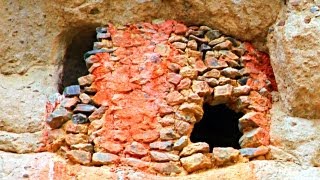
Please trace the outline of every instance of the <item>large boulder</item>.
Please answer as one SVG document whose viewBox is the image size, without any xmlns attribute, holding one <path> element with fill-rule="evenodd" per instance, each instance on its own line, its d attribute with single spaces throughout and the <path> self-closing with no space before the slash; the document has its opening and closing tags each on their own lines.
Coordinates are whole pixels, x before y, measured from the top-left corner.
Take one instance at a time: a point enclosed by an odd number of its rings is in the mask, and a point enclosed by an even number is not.
<svg viewBox="0 0 320 180">
<path fill-rule="evenodd" d="M 320 63 L 319 59 L 320 53 L 320 40 L 319 36 L 320 32 L 320 22 L 319 1 L 292 1 L 294 0 L 288 2 L 287 10 L 285 8 L 283 15 L 279 17 L 278 21 L 273 27 L 271 32 L 268 37 L 268 45 L 271 58 L 271 62 L 273 67 L 281 98 L 286 108 L 286 111 L 291 115 L 296 117 L 317 119 L 315 118 L 320 118 L 320 98 L 319 94 L 320 86 L 320 77 L 319 73 L 320 69 Z"/>
</svg>

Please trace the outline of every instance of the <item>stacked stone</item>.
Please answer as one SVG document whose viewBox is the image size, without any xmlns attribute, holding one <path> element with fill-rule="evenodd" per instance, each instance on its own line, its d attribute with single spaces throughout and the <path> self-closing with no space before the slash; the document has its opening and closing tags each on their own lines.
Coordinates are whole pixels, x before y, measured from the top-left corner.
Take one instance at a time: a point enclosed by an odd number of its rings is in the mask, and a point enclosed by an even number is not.
<svg viewBox="0 0 320 180">
<path fill-rule="evenodd" d="M 145 171 L 171 175 L 189 173 L 218 166 L 223 166 L 256 158 L 263 159 L 263 155 L 268 152 L 269 136 L 269 111 L 271 104 L 270 89 L 267 76 L 254 65 L 259 57 L 252 52 L 248 56 L 246 45 L 233 38 L 221 34 L 218 30 L 214 30 L 206 26 L 194 26 L 188 27 L 174 21 L 165 21 L 152 24 L 145 23 L 141 24 L 115 27 L 111 25 L 107 28 L 97 28 L 97 37 L 99 41 L 94 43 L 94 50 L 87 52 L 84 56 L 90 75 L 78 78 L 79 85 L 75 85 L 65 88 L 64 96 L 47 119 L 47 124 L 53 129 L 62 127 L 65 137 L 59 136 L 54 130 L 48 131 L 47 140 L 49 149 L 54 150 L 60 149 L 65 152 L 66 157 L 73 162 L 88 165 L 126 164 Z M 211 105 L 226 104 L 233 110 L 245 113 L 243 117 L 239 119 L 239 128 L 244 134 L 240 140 L 241 150 L 236 150 L 232 148 L 216 148 L 210 153 L 209 145 L 204 142 L 191 143 L 189 138 L 194 125 L 202 119 L 204 102 Z"/>
</svg>

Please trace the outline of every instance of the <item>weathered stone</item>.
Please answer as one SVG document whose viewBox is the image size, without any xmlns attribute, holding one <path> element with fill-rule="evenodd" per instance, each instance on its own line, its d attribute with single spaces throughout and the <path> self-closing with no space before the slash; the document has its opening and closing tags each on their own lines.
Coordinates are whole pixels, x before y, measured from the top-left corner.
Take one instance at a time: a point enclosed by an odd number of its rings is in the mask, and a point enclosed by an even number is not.
<svg viewBox="0 0 320 180">
<path fill-rule="evenodd" d="M 161 118 L 158 118 L 158 121 L 163 127 L 173 125 L 175 121 L 174 116 L 172 114 L 168 114 L 170 115 L 167 115 Z"/>
<path fill-rule="evenodd" d="M 148 143 L 152 142 L 158 139 L 159 138 L 159 134 L 158 131 L 154 130 L 146 130 L 144 131 L 139 133 L 137 132 L 136 134 L 132 135 L 132 138 L 136 141 Z"/>
<path fill-rule="evenodd" d="M 80 86 L 78 85 L 74 85 L 66 87 L 65 88 L 63 94 L 64 96 L 68 97 L 72 96 L 76 96 L 80 95 L 81 91 L 80 93 Z"/>
<path fill-rule="evenodd" d="M 80 99 L 82 103 L 86 104 L 90 103 L 91 99 L 91 97 L 85 93 L 81 93 L 79 97 L 79 99 Z"/>
<path fill-rule="evenodd" d="M 188 136 L 183 136 L 180 138 L 174 143 L 173 148 L 175 150 L 181 151 L 182 149 L 188 145 Z"/>
<path fill-rule="evenodd" d="M 150 149 L 161 150 L 167 151 L 171 151 L 173 146 L 173 143 L 170 141 L 158 141 L 160 142 L 156 142 L 150 143 Z"/>
<path fill-rule="evenodd" d="M 75 107 L 78 102 L 79 102 L 79 98 L 77 97 L 73 97 L 71 98 L 65 98 L 61 101 L 60 105 L 61 103 L 61 106 L 69 110 L 70 110 Z"/>
<path fill-rule="evenodd" d="M 184 66 L 186 67 L 182 67 L 180 70 L 180 75 L 181 75 L 185 78 L 195 79 L 197 77 L 198 73 L 198 71 L 189 66 Z"/>
<path fill-rule="evenodd" d="M 232 80 L 229 78 L 222 76 L 217 80 L 219 81 L 219 85 L 222 85 L 231 84 Z"/>
<path fill-rule="evenodd" d="M 202 60 L 197 60 L 193 66 L 193 68 L 199 72 L 200 73 L 204 73 L 208 68 L 204 63 Z"/>
<path fill-rule="evenodd" d="M 83 134 L 67 134 L 65 140 L 68 145 L 82 144 L 90 142 L 89 141 L 89 137 L 87 135 Z"/>
<path fill-rule="evenodd" d="M 228 148 L 213 148 L 212 155 L 213 163 L 218 166 L 224 166 L 233 164 L 239 161 L 240 155 L 240 154 L 239 150 L 234 149 L 230 147 L 226 147 Z"/>
<path fill-rule="evenodd" d="M 69 121 L 65 123 L 63 127 L 66 132 L 69 133 L 79 133 L 86 134 L 88 131 L 88 124 L 76 124 L 71 121 Z"/>
<path fill-rule="evenodd" d="M 66 157 L 71 161 L 75 163 L 79 163 L 85 165 L 86 165 L 90 164 L 91 160 L 91 153 L 89 152 L 84 151 L 80 150 L 71 150 L 66 153 Z"/>
<path fill-rule="evenodd" d="M 193 80 L 192 83 L 191 89 L 192 87 L 193 92 L 197 93 L 198 95 L 202 97 L 203 96 L 209 95 L 210 93 L 210 88 L 208 84 L 206 83 L 208 82 L 202 81 Z"/>
<path fill-rule="evenodd" d="M 238 70 L 234 68 L 228 67 L 229 68 L 224 68 L 221 72 L 221 74 L 225 76 L 233 79 L 238 77 L 241 76 L 241 75 Z"/>
<path fill-rule="evenodd" d="M 175 123 L 175 130 L 181 135 L 186 135 L 190 133 L 191 133 L 192 129 L 192 126 L 188 123 L 184 121 L 178 120 L 176 120 Z"/>
<path fill-rule="evenodd" d="M 236 109 L 242 110 L 243 109 L 249 106 L 250 105 L 250 101 L 248 96 L 239 96 L 236 101 Z"/>
<path fill-rule="evenodd" d="M 213 47 L 213 50 L 230 50 L 232 47 L 232 42 L 228 40 L 225 41 L 218 44 Z"/>
<path fill-rule="evenodd" d="M 264 113 L 258 112 L 251 112 L 247 113 L 242 117 L 239 120 L 239 129 L 243 132 L 248 131 L 250 130 L 258 127 L 267 128 L 269 127 L 269 120 Z"/>
<path fill-rule="evenodd" d="M 113 154 L 107 153 L 97 152 L 92 155 L 92 163 L 96 165 L 106 165 L 118 163 L 120 160 L 119 156 Z"/>
<path fill-rule="evenodd" d="M 174 91 L 170 93 L 166 96 L 166 100 L 169 105 L 177 105 L 183 103 L 185 100 L 184 96 L 177 91 Z"/>
<path fill-rule="evenodd" d="M 168 162 L 166 163 L 153 163 L 152 166 L 153 169 L 158 172 L 165 175 L 176 175 L 182 172 L 181 168 L 180 168 L 179 164 L 177 164 L 173 162 Z"/>
<path fill-rule="evenodd" d="M 202 53 L 200 51 L 192 50 L 188 48 L 186 48 L 185 53 L 186 51 L 187 55 L 189 58 L 192 57 L 196 59 L 202 59 Z"/>
<path fill-rule="evenodd" d="M 198 46 L 196 41 L 194 40 L 190 40 L 189 42 L 188 40 L 187 47 L 190 48 L 192 50 L 197 50 L 197 48 Z"/>
<path fill-rule="evenodd" d="M 105 140 L 100 137 L 94 139 L 94 148 L 95 152 L 106 152 L 110 153 L 117 154 L 123 150 L 123 149 L 122 145 L 118 143 Z"/>
<path fill-rule="evenodd" d="M 193 113 L 193 114 L 195 117 L 197 121 L 201 119 L 204 113 L 202 106 L 202 104 L 190 103 L 183 103 L 179 108 L 179 110 L 186 112 L 188 112 Z"/>
<path fill-rule="evenodd" d="M 168 73 L 168 80 L 171 84 L 172 83 L 176 85 L 179 84 L 180 80 L 181 82 L 182 76 L 180 74 L 172 73 Z"/>
<path fill-rule="evenodd" d="M 247 132 L 240 138 L 239 143 L 242 148 L 251 147 L 258 147 L 264 145 L 269 145 L 269 133 L 265 129 L 258 127 L 260 128 L 252 129 L 252 130 Z"/>
<path fill-rule="evenodd" d="M 98 32 L 96 36 L 97 40 L 101 41 L 103 39 L 107 39 L 111 37 L 110 33 L 104 33 Z"/>
<path fill-rule="evenodd" d="M 148 150 L 143 144 L 133 141 L 130 145 L 126 146 L 125 151 L 126 154 L 129 154 L 133 156 L 142 157 L 148 154 Z"/>
<path fill-rule="evenodd" d="M 200 153 L 197 153 L 190 156 L 181 158 L 180 160 L 184 169 L 185 169 L 190 173 L 199 170 L 211 168 L 212 164 L 210 159 L 204 155 Z"/>
<path fill-rule="evenodd" d="M 210 30 L 206 32 L 205 37 L 211 41 L 218 38 L 222 35 L 218 30 Z"/>
<path fill-rule="evenodd" d="M 103 119 L 99 119 L 99 120 L 92 121 L 89 126 L 88 129 L 88 135 L 90 135 L 94 132 L 102 128 L 103 124 L 104 124 L 104 120 Z"/>
<path fill-rule="evenodd" d="M 151 158 L 153 161 L 160 162 L 176 161 L 180 161 L 179 160 L 180 157 L 177 155 L 170 153 L 166 152 L 150 151 Z"/>
<path fill-rule="evenodd" d="M 76 109 L 75 107 L 74 112 L 87 113 L 91 113 L 95 111 L 96 109 L 96 107 L 92 105 L 86 104 L 77 104 Z"/>
<path fill-rule="evenodd" d="M 219 83 L 220 82 L 216 79 L 214 78 L 209 78 L 204 80 L 207 82 L 210 87 L 214 87 L 218 85 Z"/>
<path fill-rule="evenodd" d="M 226 102 L 231 98 L 232 92 L 233 87 L 231 85 L 227 84 L 226 85 L 220 86 L 216 86 L 214 89 L 214 96 L 212 101 L 208 103 L 212 104 L 210 105 L 215 105 L 224 103 Z"/>
<path fill-rule="evenodd" d="M 177 91 L 178 90 L 188 89 L 191 85 L 191 80 L 188 78 L 183 78 L 180 82 L 177 87 Z"/>
<path fill-rule="evenodd" d="M 195 123 L 197 121 L 193 113 L 189 112 L 181 111 L 177 111 L 175 114 L 175 118 L 181 120 L 183 120 L 190 123 Z"/>
<path fill-rule="evenodd" d="M 198 143 L 194 143 L 187 145 L 189 146 L 184 147 L 180 154 L 181 157 L 189 156 L 196 153 L 208 153 L 209 151 L 209 145 L 207 143 L 203 142 L 196 142 Z"/>
<path fill-rule="evenodd" d="M 62 129 L 55 129 L 48 131 L 47 139 L 47 143 L 46 147 L 48 151 L 55 152 L 59 150 L 61 146 L 65 144 L 65 138 L 66 134 L 64 130 Z M 0 149 L 4 151 L 8 150 L 10 150 L 5 148 L 11 147 L 7 145 L 6 142 L 0 139 L 2 146 L 8 146 L 4 148 L 0 145 Z M 21 150 L 22 149 L 20 146 L 20 148 L 16 150 L 20 150 L 20 151 L 13 151 L 12 149 L 9 151 L 20 153 L 24 153 L 28 152 L 26 150 L 22 151 Z M 17 144 L 23 144 L 14 142 L 18 140 L 19 143 L 19 138 L 15 137 L 14 136 L 14 140 L 10 142 L 12 143 L 13 142 Z M 21 135 L 24 135 L 28 140 L 33 139 L 24 134 Z M 25 144 L 27 141 L 27 140 L 23 140 Z M 29 147 L 30 149 L 30 145 L 28 145 Z"/>
<path fill-rule="evenodd" d="M 162 128 L 160 131 L 160 139 L 163 140 L 172 140 L 176 139 L 180 137 L 172 128 Z"/>
<path fill-rule="evenodd" d="M 245 86 L 241 86 L 233 88 L 233 90 L 232 94 L 235 96 L 248 95 L 250 93 L 251 89 L 251 87 L 247 85 L 243 85 Z"/>
<path fill-rule="evenodd" d="M 239 150 L 241 155 L 245 157 L 250 158 L 250 159 L 253 158 L 263 155 L 267 154 L 269 152 L 269 148 L 268 148 L 264 146 L 261 146 L 257 148 L 243 148 Z"/>
<path fill-rule="evenodd" d="M 121 160 L 121 163 L 129 165 L 129 166 L 137 168 L 142 170 L 145 169 L 149 168 L 151 164 L 149 163 L 151 162 L 147 162 L 136 158 L 126 157 L 127 158 L 123 158 L 119 159 Z"/>
<path fill-rule="evenodd" d="M 58 107 L 58 108 L 54 110 L 46 120 L 46 123 L 53 129 L 59 128 L 60 127 L 67 121 L 71 119 L 72 113 L 67 110 L 66 109 L 62 107 Z"/>
<path fill-rule="evenodd" d="M 201 44 L 200 49 L 199 47 L 199 51 L 204 52 L 210 51 L 211 49 L 211 47 L 209 45 L 205 44 Z"/>
<path fill-rule="evenodd" d="M 77 113 L 78 114 L 73 114 L 72 117 L 72 122 L 75 124 L 83 124 L 89 122 L 87 116 L 85 114 Z"/>
<path fill-rule="evenodd" d="M 221 37 L 220 37 L 216 39 L 210 41 L 209 44 L 210 46 L 214 46 L 221 43 L 225 41 L 227 39 L 223 36 Z"/>
<path fill-rule="evenodd" d="M 223 59 L 230 60 L 238 60 L 239 58 L 239 57 L 230 51 L 226 50 L 222 50 L 218 52 L 221 54 L 221 58 Z"/>
<path fill-rule="evenodd" d="M 175 42 L 173 43 L 172 44 L 172 45 L 174 48 L 184 50 L 186 48 L 187 44 L 185 43 L 179 42 Z"/>
<path fill-rule="evenodd" d="M 172 35 L 168 40 L 170 43 L 179 42 L 187 43 L 188 41 L 188 39 L 186 37 L 177 35 Z"/>
<path fill-rule="evenodd" d="M 83 76 L 79 78 L 78 77 L 78 82 L 80 86 L 90 86 L 95 79 L 95 76 L 91 74 L 85 76 Z"/>
<path fill-rule="evenodd" d="M 92 121 L 101 119 L 105 112 L 108 108 L 105 106 L 101 106 L 93 112 L 89 117 L 89 119 L 92 123 Z"/>
<path fill-rule="evenodd" d="M 208 68 L 215 69 L 220 69 L 228 67 L 228 64 L 224 61 L 220 61 L 215 58 L 206 58 L 205 61 L 206 66 L 208 66 Z"/>
<path fill-rule="evenodd" d="M 208 78 L 219 78 L 220 76 L 220 71 L 215 69 L 213 69 L 209 71 L 202 75 L 205 77 Z"/>
<path fill-rule="evenodd" d="M 72 150 L 81 150 L 89 152 L 93 152 L 94 149 L 92 144 L 87 144 L 88 143 L 84 144 L 75 144 L 70 146 Z"/>
</svg>

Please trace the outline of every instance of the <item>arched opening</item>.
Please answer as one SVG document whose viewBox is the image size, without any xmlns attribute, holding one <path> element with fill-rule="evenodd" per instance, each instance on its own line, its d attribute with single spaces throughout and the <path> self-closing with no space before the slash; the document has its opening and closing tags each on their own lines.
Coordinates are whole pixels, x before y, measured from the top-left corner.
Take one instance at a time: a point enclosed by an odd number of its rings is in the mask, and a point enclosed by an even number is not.
<svg viewBox="0 0 320 180">
<path fill-rule="evenodd" d="M 213 147 L 232 147 L 240 150 L 239 140 L 242 134 L 239 130 L 238 125 L 238 119 L 244 115 L 241 113 L 237 113 L 229 108 L 225 105 L 212 106 L 205 104 L 204 107 L 204 115 L 201 121 L 195 124 L 195 125 L 190 138 L 192 142 L 205 142 L 209 144 L 211 151 Z"/>
<path fill-rule="evenodd" d="M 96 40 L 96 35 L 95 26 L 91 27 L 88 27 L 82 30 L 77 31 L 74 36 L 71 42 L 68 46 L 64 58 L 62 66 L 63 66 L 62 71 L 60 77 L 60 82 L 58 86 L 58 89 L 60 93 L 62 93 L 64 88 L 67 86 L 78 84 L 78 83 L 77 79 L 80 77 L 88 74 L 88 71 L 85 62 L 83 58 L 83 54 L 88 51 L 93 49 L 92 48 L 93 44 Z"/>
</svg>

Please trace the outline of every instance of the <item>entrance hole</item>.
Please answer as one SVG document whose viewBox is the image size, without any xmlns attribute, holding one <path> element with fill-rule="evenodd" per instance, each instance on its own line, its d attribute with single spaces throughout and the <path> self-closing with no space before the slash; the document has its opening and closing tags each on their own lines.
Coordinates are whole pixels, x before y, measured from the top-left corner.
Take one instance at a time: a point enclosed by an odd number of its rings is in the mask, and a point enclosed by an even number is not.
<svg viewBox="0 0 320 180">
<path fill-rule="evenodd" d="M 229 108 L 225 105 L 212 106 L 205 104 L 204 107 L 204 115 L 201 121 L 195 124 L 195 125 L 190 138 L 192 142 L 204 142 L 208 143 L 210 147 L 211 152 L 213 147 L 232 147 L 236 149 L 240 149 L 239 140 L 242 134 L 239 130 L 238 125 L 238 120 L 244 115 L 241 113 L 237 113 Z"/>
<path fill-rule="evenodd" d="M 74 36 L 71 42 L 68 46 L 64 58 L 62 66 L 63 66 L 62 71 L 60 77 L 60 82 L 58 86 L 58 89 L 60 93 L 62 93 L 64 88 L 68 86 L 78 84 L 78 83 L 77 79 L 80 77 L 88 74 L 88 71 L 85 62 L 83 58 L 83 54 L 93 48 L 93 44 L 96 40 L 96 34 L 95 27 L 89 27 L 83 30 L 79 30 Z"/>
</svg>

